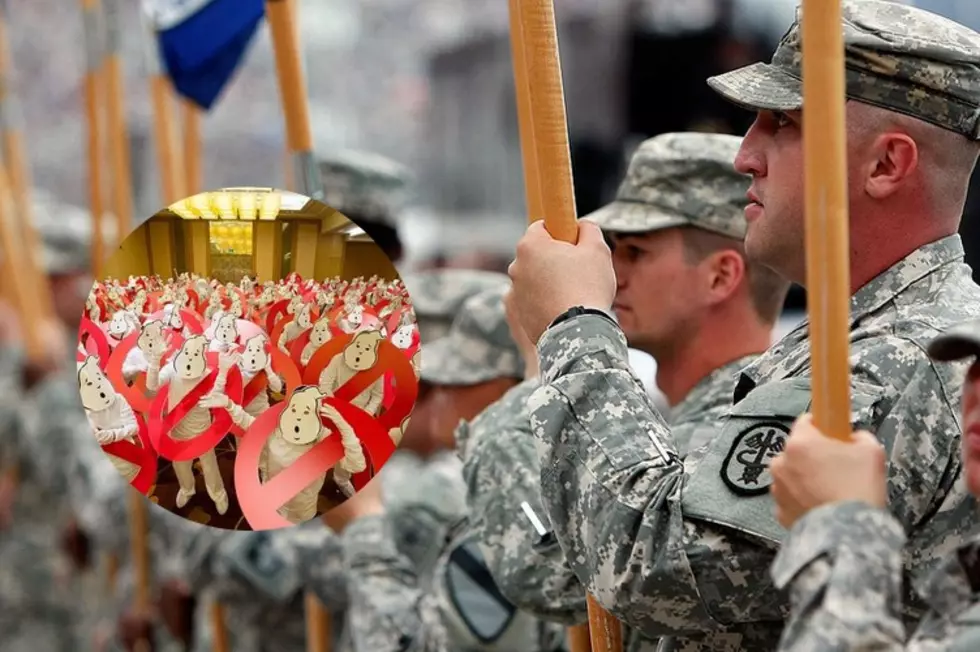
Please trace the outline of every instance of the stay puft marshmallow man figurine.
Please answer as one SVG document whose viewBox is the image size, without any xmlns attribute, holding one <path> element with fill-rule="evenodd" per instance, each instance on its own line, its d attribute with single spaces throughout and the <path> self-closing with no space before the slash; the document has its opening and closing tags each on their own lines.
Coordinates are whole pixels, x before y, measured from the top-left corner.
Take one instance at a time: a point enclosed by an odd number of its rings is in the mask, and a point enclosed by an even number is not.
<svg viewBox="0 0 980 652">
<path fill-rule="evenodd" d="M 375 366 L 378 360 L 378 349 L 383 338 L 379 330 L 365 330 L 355 335 L 344 351 L 336 355 L 321 372 L 318 385 L 320 392 L 327 396 L 333 396 L 335 392 L 358 373 L 369 370 Z M 350 402 L 372 416 L 377 416 L 382 405 L 384 388 L 384 378 L 383 374 Z"/>
<path fill-rule="evenodd" d="M 208 373 L 206 356 L 207 342 L 205 336 L 194 336 L 185 340 L 180 350 L 164 368 L 160 368 L 160 358 L 150 358 L 147 376 L 147 389 L 154 394 L 164 385 L 169 383 L 168 390 L 167 411 L 171 410 L 205 378 Z M 225 514 L 228 508 L 228 498 L 213 448 L 199 457 L 207 491 L 219 514 Z M 194 438 L 207 431 L 212 426 L 212 418 L 203 398 L 174 427 L 170 435 L 174 440 L 185 441 Z M 193 461 L 172 462 L 179 485 L 176 506 L 182 509 L 196 492 Z M 223 355 L 218 357 L 221 367 L 234 365 L 234 355 Z M 225 388 L 215 387 L 220 393 Z"/>
<path fill-rule="evenodd" d="M 117 393 L 99 367 L 97 358 L 89 355 L 78 369 L 78 378 L 80 397 L 88 421 L 101 447 L 121 441 L 128 441 L 138 443 L 138 425 L 133 410 L 123 397 Z M 106 453 L 112 464 L 128 483 L 132 483 L 139 473 L 139 466 L 116 456 Z"/>
<path fill-rule="evenodd" d="M 259 334 L 247 339 L 243 353 L 235 355 L 234 362 L 239 365 L 243 380 L 243 384 L 247 386 L 260 372 L 265 371 L 269 389 L 278 394 L 283 392 L 283 382 L 280 376 L 273 371 L 272 360 L 269 350 L 269 339 L 263 334 Z M 261 391 L 243 408 L 250 417 L 257 418 L 270 407 L 268 392 Z M 222 367 L 219 371 L 219 376 L 215 387 L 225 388 L 228 368 Z M 212 396 L 217 392 L 211 391 Z"/>
<path fill-rule="evenodd" d="M 294 392 L 280 415 L 276 429 L 269 438 L 260 457 L 259 467 L 260 479 L 266 482 L 291 465 L 318 443 L 333 433 L 320 422 L 321 415 L 331 421 L 337 428 L 346 456 L 333 467 L 334 480 L 346 497 L 354 496 L 355 490 L 350 480 L 351 476 L 368 468 L 362 447 L 353 429 L 334 407 L 322 402 L 323 395 L 313 386 L 300 387 Z M 326 473 L 306 487 L 277 511 L 293 524 L 309 521 L 316 516 L 318 496 L 325 481 Z M 208 405 L 227 409 L 236 425 L 247 430 L 255 420 L 226 396 L 211 394 Z"/>
<path fill-rule="evenodd" d="M 151 356 L 157 355 L 161 356 L 165 353 L 167 346 L 163 323 L 159 320 L 149 320 L 141 327 L 139 336 L 137 340 L 137 345 L 128 352 L 122 366 L 123 378 L 129 383 L 140 374 L 148 372 L 148 361 Z"/>
<path fill-rule="evenodd" d="M 300 363 L 305 367 L 310 361 L 317 350 L 332 339 L 332 334 L 330 328 L 330 321 L 329 317 L 325 315 L 318 320 L 312 327 L 309 341 L 306 345 L 301 353 Z"/>
<path fill-rule="evenodd" d="M 301 335 L 304 331 L 312 326 L 311 319 L 311 306 L 307 304 L 301 306 L 295 318 L 290 322 L 285 325 L 280 334 L 278 344 L 278 348 L 288 355 L 288 347 L 290 343 Z"/>
<path fill-rule="evenodd" d="M 214 332 L 214 336 L 209 345 L 209 350 L 214 352 L 228 353 L 236 344 L 239 336 L 237 324 L 237 319 L 232 313 L 225 313 L 216 324 Z"/>
</svg>

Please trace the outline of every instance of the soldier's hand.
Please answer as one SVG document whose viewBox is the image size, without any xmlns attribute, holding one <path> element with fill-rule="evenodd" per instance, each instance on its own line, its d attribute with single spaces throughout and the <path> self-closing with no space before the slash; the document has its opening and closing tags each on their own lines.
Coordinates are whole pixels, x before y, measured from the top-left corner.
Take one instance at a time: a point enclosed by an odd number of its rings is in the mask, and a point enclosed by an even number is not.
<svg viewBox="0 0 980 652">
<path fill-rule="evenodd" d="M 382 493 L 382 482 L 376 475 L 359 491 L 340 505 L 330 510 L 322 515 L 322 521 L 335 532 L 340 533 L 351 523 L 360 518 L 375 515 L 379 515 L 385 512 Z"/>
<path fill-rule="evenodd" d="M 77 569 L 84 570 L 89 567 L 91 559 L 91 547 L 89 538 L 76 521 L 70 520 L 62 535 L 62 548 L 74 564 Z"/>
<path fill-rule="evenodd" d="M 588 221 L 580 221 L 578 242 L 573 245 L 556 240 L 546 231 L 543 221 L 539 220 L 529 227 L 517 246 L 517 255 L 508 272 L 514 283 L 514 296 L 521 324 L 530 340 L 535 343 L 553 320 L 571 307 L 580 306 L 609 310 L 615 297 L 616 283 L 610 251 L 598 226 Z"/>
<path fill-rule="evenodd" d="M 118 623 L 118 631 L 120 640 L 126 652 L 156 652 L 153 639 L 154 623 L 152 615 L 133 611 L 127 611 L 120 616 Z"/>
<path fill-rule="evenodd" d="M 810 415 L 803 415 L 794 425 L 783 452 L 772 461 L 769 469 L 774 481 L 769 490 L 776 504 L 776 516 L 781 525 L 790 529 L 796 521 L 812 509 L 835 502 L 860 501 L 882 509 L 887 503 L 886 472 L 886 458 L 884 449 L 873 435 L 863 431 L 854 433 L 850 442 L 844 442 L 825 436 L 814 426 Z"/>
<path fill-rule="evenodd" d="M 197 605 L 197 600 L 186 584 L 178 580 L 170 579 L 161 584 L 159 592 L 159 610 L 163 623 L 171 635 L 186 646 L 190 646 L 194 637 L 194 618 Z"/>
</svg>

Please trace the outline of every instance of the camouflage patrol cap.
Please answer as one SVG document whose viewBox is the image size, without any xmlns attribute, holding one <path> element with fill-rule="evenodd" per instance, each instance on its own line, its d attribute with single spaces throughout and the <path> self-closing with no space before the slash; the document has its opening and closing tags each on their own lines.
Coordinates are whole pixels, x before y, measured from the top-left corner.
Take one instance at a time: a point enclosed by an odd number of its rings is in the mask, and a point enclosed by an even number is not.
<svg viewBox="0 0 980 652">
<path fill-rule="evenodd" d="M 91 249 L 93 226 L 90 212 L 84 208 L 63 203 L 45 191 L 35 189 L 32 194 L 32 202 L 33 222 L 43 254 L 39 263 L 48 275 L 89 272 L 91 264 Z M 107 215 L 103 220 L 103 238 L 105 242 L 112 242 L 115 235 L 114 220 Z"/>
<path fill-rule="evenodd" d="M 502 284 L 471 297 L 464 302 L 447 335 L 433 342 L 424 345 L 422 351 L 421 380 L 434 385 L 472 385 L 500 378 L 524 378 L 524 362 L 517 346 L 511 335 L 506 319 L 503 298 L 509 288 L 509 284 Z"/>
<path fill-rule="evenodd" d="M 324 202 L 344 214 L 382 223 L 392 227 L 398 226 L 395 216 L 406 196 L 411 176 L 407 168 L 392 160 L 377 154 L 358 151 L 344 151 L 332 156 L 320 158 L 317 163 L 324 190 Z"/>
<path fill-rule="evenodd" d="M 846 89 L 847 98 L 914 117 L 975 140 L 980 139 L 980 35 L 965 26 L 924 10 L 884 0 L 845 0 L 842 4 Z M 709 86 L 728 100 L 752 110 L 788 111 L 802 109 L 801 52 L 800 10 L 797 19 L 782 39 L 769 64 L 757 63 L 708 79 Z"/>
<path fill-rule="evenodd" d="M 479 270 L 449 268 L 404 274 L 402 278 L 404 286 L 409 293 L 419 327 L 422 343 L 432 342 L 445 335 L 461 306 L 466 300 L 482 291 L 509 283 L 509 278 L 503 274 Z"/>
<path fill-rule="evenodd" d="M 972 320 L 952 327 L 932 341 L 928 347 L 928 354 L 937 361 L 948 362 L 962 360 L 969 357 L 980 356 L 980 320 Z"/>
<path fill-rule="evenodd" d="M 645 140 L 632 157 L 626 175 L 613 202 L 582 218 L 595 222 L 606 232 L 637 233 L 684 226 L 695 227 L 740 240 L 745 238 L 746 225 L 743 210 L 747 203 L 746 195 L 751 179 L 735 170 L 734 161 L 742 139 L 732 135 L 697 133 L 670 133 Z"/>
</svg>

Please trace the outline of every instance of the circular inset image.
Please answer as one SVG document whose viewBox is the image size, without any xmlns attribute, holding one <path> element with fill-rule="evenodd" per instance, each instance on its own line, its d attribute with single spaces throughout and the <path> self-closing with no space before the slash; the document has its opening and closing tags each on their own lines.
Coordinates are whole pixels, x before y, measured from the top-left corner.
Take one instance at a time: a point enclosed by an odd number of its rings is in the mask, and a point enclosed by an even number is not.
<svg viewBox="0 0 980 652">
<path fill-rule="evenodd" d="M 391 261 L 359 227 L 333 208 L 303 195 L 269 188 L 229 188 L 192 196 L 154 215 L 128 236 L 106 265 L 106 277 L 94 283 L 78 333 L 78 381 L 82 403 L 99 445 L 130 484 L 159 505 L 192 521 L 230 530 L 266 530 L 306 522 L 338 505 L 366 484 L 391 456 L 401 439 L 416 400 L 420 367 L 420 341 L 412 302 Z"/>
</svg>

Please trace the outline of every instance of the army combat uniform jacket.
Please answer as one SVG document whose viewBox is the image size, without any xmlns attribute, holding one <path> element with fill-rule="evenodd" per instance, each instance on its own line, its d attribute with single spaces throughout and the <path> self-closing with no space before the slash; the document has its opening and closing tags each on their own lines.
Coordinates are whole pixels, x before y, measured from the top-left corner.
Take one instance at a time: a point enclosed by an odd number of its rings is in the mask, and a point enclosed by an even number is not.
<svg viewBox="0 0 980 652">
<path fill-rule="evenodd" d="M 607 610 L 651 637 L 676 637 L 672 645 L 684 650 L 775 649 L 787 614 L 787 601 L 774 587 L 768 572 L 785 532 L 776 522 L 770 497 L 768 463 L 781 449 L 795 419 L 810 408 L 809 328 L 805 321 L 740 374 L 729 416 L 720 422 L 711 444 L 681 459 L 671 431 L 629 370 L 625 336 L 611 320 L 589 314 L 570 319 L 545 332 L 538 344 L 544 385 L 531 396 L 531 429 L 538 442 L 543 499 L 557 539 L 576 575 Z M 980 290 L 971 279 L 959 236 L 953 235 L 919 248 L 856 292 L 850 303 L 850 364 L 853 425 L 877 433 L 889 457 L 889 491 L 893 513 L 910 532 L 904 569 L 914 577 L 933 570 L 949 546 L 964 540 L 977 515 L 956 477 L 960 462 L 959 404 L 965 364 L 935 364 L 926 353 L 926 344 L 952 325 L 980 316 Z M 906 601 L 908 618 L 921 617 L 924 605 L 910 597 Z"/>
<path fill-rule="evenodd" d="M 980 649 L 980 529 L 947 555 L 940 566 L 918 589 L 929 609 L 908 641 L 902 615 L 902 550 L 907 538 L 900 522 L 887 512 L 862 503 L 850 502 L 827 505 L 809 512 L 793 528 L 773 567 L 773 577 L 778 587 L 790 586 L 793 614 L 784 631 L 780 651 L 829 652 L 839 650 L 874 650 L 882 652 L 975 652 Z"/>
</svg>

